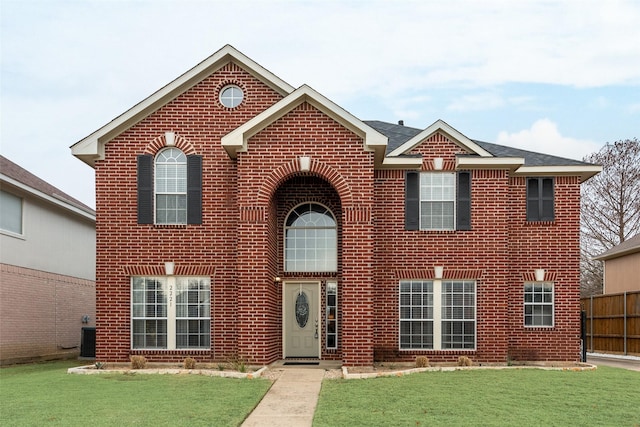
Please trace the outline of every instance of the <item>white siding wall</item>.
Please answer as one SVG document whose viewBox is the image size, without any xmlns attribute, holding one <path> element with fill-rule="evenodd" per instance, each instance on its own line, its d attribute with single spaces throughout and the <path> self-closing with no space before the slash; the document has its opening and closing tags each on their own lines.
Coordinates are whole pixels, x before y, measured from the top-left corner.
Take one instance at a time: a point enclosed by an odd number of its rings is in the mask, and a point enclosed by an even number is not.
<svg viewBox="0 0 640 427">
<path fill-rule="evenodd" d="M 57 274 L 91 280 L 95 280 L 95 260 L 96 254 L 95 231 L 95 222 L 87 219 L 17 190 L 6 188 L 3 184 L 3 189 L 24 198 L 23 211 L 23 237 L 16 237 L 0 232 L 0 261 L 4 263 Z"/>
</svg>

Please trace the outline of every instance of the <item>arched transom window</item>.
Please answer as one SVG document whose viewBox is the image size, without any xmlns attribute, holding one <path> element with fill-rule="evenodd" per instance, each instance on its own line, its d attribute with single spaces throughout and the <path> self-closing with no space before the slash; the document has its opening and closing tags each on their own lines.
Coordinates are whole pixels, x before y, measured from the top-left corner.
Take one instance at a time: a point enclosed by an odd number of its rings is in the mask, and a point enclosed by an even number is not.
<svg viewBox="0 0 640 427">
<path fill-rule="evenodd" d="M 186 224 L 187 220 L 187 159 L 184 153 L 180 150 L 176 148 L 169 148 L 160 152 L 155 159 L 155 166 L 156 224 Z"/>
<path fill-rule="evenodd" d="M 324 206 L 313 203 L 305 203 L 297 207 L 290 212 L 285 223 L 285 272 L 337 272 L 337 231 L 336 220 L 330 211 Z"/>
</svg>

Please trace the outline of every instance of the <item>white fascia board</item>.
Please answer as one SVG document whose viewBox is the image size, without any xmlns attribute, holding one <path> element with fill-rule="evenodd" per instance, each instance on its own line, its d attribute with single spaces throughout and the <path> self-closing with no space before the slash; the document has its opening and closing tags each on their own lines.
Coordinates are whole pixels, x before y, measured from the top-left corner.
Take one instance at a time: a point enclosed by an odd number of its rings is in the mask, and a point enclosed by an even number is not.
<svg viewBox="0 0 640 427">
<path fill-rule="evenodd" d="M 413 170 L 417 170 L 421 169 L 423 161 L 422 157 L 415 157 L 410 158 L 402 157 L 385 157 L 382 163 L 379 167 L 376 167 L 376 169 L 394 169 Z"/>
<path fill-rule="evenodd" d="M 74 203 L 62 197 L 57 197 L 51 196 L 33 188 L 18 181 L 3 174 L 0 174 L 0 181 L 4 182 L 23 191 L 28 194 L 48 202 L 70 212 L 83 217 L 91 221 L 95 222 L 96 218 L 95 215 Z"/>
<path fill-rule="evenodd" d="M 292 93 L 236 129 L 221 138 L 222 145 L 231 158 L 237 158 L 237 152 L 243 152 L 247 150 L 247 141 L 253 136 L 301 104 L 307 102 L 351 131 L 363 138 L 365 150 L 376 152 L 376 162 L 382 162 L 388 139 L 383 135 L 308 86 L 303 85 Z"/>
<path fill-rule="evenodd" d="M 581 182 L 584 182 L 602 171 L 602 166 L 596 165 L 575 165 L 571 166 L 523 166 L 519 168 L 514 172 L 513 176 L 581 176 Z"/>
<path fill-rule="evenodd" d="M 523 166 L 525 162 L 525 158 L 505 157 L 456 157 L 456 169 L 509 169 L 510 171 L 514 171 Z"/>
<path fill-rule="evenodd" d="M 388 156 L 392 157 L 407 153 L 408 153 L 429 137 L 435 133 L 441 131 L 451 137 L 455 143 L 467 150 L 482 157 L 492 157 L 492 155 L 460 132 L 455 129 L 439 118 L 438 120 L 421 132 L 391 152 Z"/>
<path fill-rule="evenodd" d="M 104 159 L 104 144 L 140 121 L 203 80 L 228 63 L 234 61 L 251 74 L 284 96 L 292 92 L 294 88 L 231 46 L 227 45 L 206 59 L 113 120 L 83 139 L 71 146 L 72 154 L 93 167 L 95 160 Z"/>
</svg>

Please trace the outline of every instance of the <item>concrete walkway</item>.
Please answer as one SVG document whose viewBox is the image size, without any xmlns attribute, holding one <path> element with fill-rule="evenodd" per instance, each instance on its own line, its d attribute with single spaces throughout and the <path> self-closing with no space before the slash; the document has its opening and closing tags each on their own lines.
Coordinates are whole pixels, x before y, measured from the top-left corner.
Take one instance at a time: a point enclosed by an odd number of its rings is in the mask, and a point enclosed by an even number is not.
<svg viewBox="0 0 640 427">
<path fill-rule="evenodd" d="M 601 365 L 626 369 L 636 371 L 640 371 L 640 357 L 611 355 L 600 353 L 587 353 L 587 362 L 597 366 Z"/>
<path fill-rule="evenodd" d="M 323 378 L 325 373 L 324 369 L 286 368 L 255 409 L 243 423 L 241 427 L 311 427 Z"/>
</svg>

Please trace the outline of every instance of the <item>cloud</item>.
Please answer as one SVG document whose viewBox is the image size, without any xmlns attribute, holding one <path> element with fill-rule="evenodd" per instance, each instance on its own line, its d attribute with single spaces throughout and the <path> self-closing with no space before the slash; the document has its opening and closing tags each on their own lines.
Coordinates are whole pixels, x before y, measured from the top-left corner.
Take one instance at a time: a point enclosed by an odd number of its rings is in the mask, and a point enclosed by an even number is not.
<svg viewBox="0 0 640 427">
<path fill-rule="evenodd" d="M 556 123 L 546 118 L 538 120 L 532 124 L 531 128 L 512 133 L 505 131 L 499 132 L 496 142 L 501 145 L 509 146 L 521 149 L 543 153 L 571 159 L 581 160 L 585 156 L 597 151 L 601 148 L 601 144 L 594 141 L 577 139 L 561 135 Z"/>
</svg>

